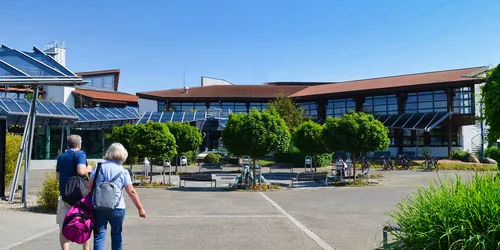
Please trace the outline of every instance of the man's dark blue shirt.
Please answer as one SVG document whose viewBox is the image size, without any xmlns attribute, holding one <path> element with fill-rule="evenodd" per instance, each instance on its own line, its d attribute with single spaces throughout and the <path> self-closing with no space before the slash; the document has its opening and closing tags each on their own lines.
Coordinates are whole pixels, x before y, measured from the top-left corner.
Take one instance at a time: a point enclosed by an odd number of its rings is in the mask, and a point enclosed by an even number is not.
<svg viewBox="0 0 500 250">
<path fill-rule="evenodd" d="M 59 174 L 59 182 L 60 194 L 62 195 L 64 191 L 67 181 L 73 176 L 77 175 L 76 166 L 82 164 L 86 166 L 87 165 L 86 156 L 85 152 L 80 150 L 76 151 L 73 149 L 69 149 L 59 156 L 57 161 L 56 170 Z"/>
</svg>

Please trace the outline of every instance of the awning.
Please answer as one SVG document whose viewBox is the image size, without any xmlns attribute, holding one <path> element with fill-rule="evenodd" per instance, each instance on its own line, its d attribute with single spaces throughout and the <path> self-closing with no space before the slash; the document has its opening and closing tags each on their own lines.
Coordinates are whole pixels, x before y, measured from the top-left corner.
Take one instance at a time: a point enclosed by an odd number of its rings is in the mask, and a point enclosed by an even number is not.
<svg viewBox="0 0 500 250">
<path fill-rule="evenodd" d="M 428 132 L 437 126 L 447 118 L 451 116 L 453 112 L 430 112 L 428 113 L 407 113 L 403 114 L 383 115 L 376 117 L 377 120 L 381 121 L 384 125 L 390 129 L 401 129 L 418 130 L 422 130 Z"/>
</svg>

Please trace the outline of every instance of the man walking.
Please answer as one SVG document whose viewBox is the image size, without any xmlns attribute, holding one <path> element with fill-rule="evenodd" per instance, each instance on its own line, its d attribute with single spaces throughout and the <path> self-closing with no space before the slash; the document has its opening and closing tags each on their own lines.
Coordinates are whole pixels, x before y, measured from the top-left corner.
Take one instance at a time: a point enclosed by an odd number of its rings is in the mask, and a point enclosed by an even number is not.
<svg viewBox="0 0 500 250">
<path fill-rule="evenodd" d="M 92 166 L 87 166 L 86 154 L 81 149 L 82 138 L 78 135 L 71 135 L 67 141 L 68 149 L 58 157 L 56 166 L 57 178 L 59 182 L 60 195 L 58 200 L 56 221 L 59 225 L 60 231 L 59 238 L 62 250 L 69 250 L 70 243 L 62 234 L 62 230 L 64 219 L 71 206 L 62 200 L 62 194 L 64 193 L 66 184 L 71 177 L 78 175 L 82 176 L 92 172 Z M 89 250 L 89 240 L 82 245 L 84 250 Z"/>
</svg>

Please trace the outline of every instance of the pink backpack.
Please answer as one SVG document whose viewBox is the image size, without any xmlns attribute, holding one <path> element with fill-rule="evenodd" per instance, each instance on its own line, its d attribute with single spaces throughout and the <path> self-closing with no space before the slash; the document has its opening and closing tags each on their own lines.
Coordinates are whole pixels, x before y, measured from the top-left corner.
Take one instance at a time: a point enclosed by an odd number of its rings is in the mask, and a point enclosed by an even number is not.
<svg viewBox="0 0 500 250">
<path fill-rule="evenodd" d="M 94 228 L 94 213 L 92 203 L 92 194 L 90 194 L 75 203 L 70 209 L 66 215 L 63 224 L 62 235 L 68 240 L 75 243 L 82 244 L 90 239 L 92 232 Z"/>
</svg>

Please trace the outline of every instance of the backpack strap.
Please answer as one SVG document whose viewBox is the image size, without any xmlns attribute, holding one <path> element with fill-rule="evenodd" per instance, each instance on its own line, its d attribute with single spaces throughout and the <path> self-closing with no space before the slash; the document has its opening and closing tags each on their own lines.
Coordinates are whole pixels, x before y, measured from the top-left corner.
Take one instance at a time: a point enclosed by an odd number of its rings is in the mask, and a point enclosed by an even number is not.
<svg viewBox="0 0 500 250">
<path fill-rule="evenodd" d="M 123 173 L 123 171 L 120 171 L 116 176 L 112 178 L 109 182 L 113 182 L 117 180 Z"/>
<path fill-rule="evenodd" d="M 123 173 L 123 170 L 121 171 L 114 177 L 113 176 L 112 180 L 109 182 L 112 183 L 118 179 Z M 121 190 L 120 195 L 120 196 L 117 201 L 115 205 L 115 209 L 118 206 L 122 198 L 123 194 L 123 190 Z"/>
</svg>

